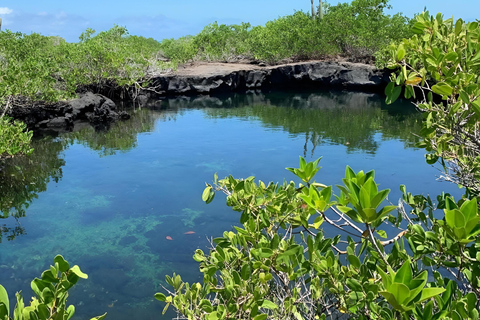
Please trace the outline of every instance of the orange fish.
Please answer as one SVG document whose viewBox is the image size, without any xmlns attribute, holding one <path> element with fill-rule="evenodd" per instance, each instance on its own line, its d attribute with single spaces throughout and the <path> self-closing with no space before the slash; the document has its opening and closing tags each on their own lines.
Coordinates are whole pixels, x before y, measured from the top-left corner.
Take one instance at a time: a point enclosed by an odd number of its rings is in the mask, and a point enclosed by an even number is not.
<svg viewBox="0 0 480 320">
<path fill-rule="evenodd" d="M 188 231 L 183 234 L 187 235 L 194 234 L 196 233 L 193 231 Z"/>
<path fill-rule="evenodd" d="M 170 236 L 166 236 L 166 239 L 168 240 L 172 240 L 174 239 Z"/>
</svg>

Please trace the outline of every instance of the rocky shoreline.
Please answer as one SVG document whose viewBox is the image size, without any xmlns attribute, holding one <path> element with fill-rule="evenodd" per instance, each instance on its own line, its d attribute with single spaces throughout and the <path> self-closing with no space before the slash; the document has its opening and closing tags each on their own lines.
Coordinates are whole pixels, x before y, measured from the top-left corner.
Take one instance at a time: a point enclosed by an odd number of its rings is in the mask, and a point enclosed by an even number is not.
<svg viewBox="0 0 480 320">
<path fill-rule="evenodd" d="M 176 72 L 151 76 L 150 90 L 141 91 L 136 99 L 141 106 L 149 100 L 175 96 L 212 95 L 229 92 L 238 92 L 259 91 L 307 88 L 312 89 L 321 89 L 330 88 L 371 92 L 382 92 L 389 80 L 389 72 L 385 70 L 378 70 L 374 66 L 366 64 L 334 61 L 310 61 L 276 66 L 264 67 L 256 65 L 236 64 L 206 63 L 181 67 Z M 129 115 L 124 112 L 119 112 L 114 102 L 105 95 L 110 95 L 112 99 L 118 100 L 122 97 L 120 93 L 100 89 L 99 93 L 88 92 L 80 94 L 77 99 L 55 103 L 48 103 L 36 102 L 32 104 L 12 108 L 8 113 L 11 117 L 24 121 L 30 129 L 44 129 L 60 131 L 68 131 L 72 129 L 75 121 L 87 121 L 97 128 L 106 128 L 111 122 L 122 119 L 128 119 Z"/>
</svg>

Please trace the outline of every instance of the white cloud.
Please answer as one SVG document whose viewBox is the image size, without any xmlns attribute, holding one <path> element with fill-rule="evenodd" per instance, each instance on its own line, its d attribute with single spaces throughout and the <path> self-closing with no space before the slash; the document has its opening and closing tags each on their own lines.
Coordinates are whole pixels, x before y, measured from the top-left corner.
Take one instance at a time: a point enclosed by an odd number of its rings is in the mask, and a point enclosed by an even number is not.
<svg viewBox="0 0 480 320">
<path fill-rule="evenodd" d="M 9 7 L 0 7 L 0 14 L 5 14 L 3 15 L 10 14 L 14 11 L 13 10 L 8 8 Z"/>
</svg>

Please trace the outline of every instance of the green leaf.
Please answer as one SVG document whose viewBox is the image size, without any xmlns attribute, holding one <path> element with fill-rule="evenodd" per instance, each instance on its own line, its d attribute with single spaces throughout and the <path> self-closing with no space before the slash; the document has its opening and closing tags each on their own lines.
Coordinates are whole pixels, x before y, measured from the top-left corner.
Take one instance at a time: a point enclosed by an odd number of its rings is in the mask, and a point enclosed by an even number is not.
<svg viewBox="0 0 480 320">
<path fill-rule="evenodd" d="M 452 228 L 461 228 L 465 227 L 466 223 L 465 218 L 462 212 L 458 209 L 453 209 L 455 210 L 445 210 L 445 218 L 448 226 Z"/>
<path fill-rule="evenodd" d="M 68 271 L 70 267 L 68 262 L 62 257 L 64 256 L 58 255 L 54 258 L 54 263 L 57 264 L 58 262 L 58 269 L 60 272 L 64 272 Z"/>
<path fill-rule="evenodd" d="M 451 52 L 447 54 L 446 54 L 444 58 L 447 61 L 454 61 L 458 58 L 458 54 L 455 52 Z"/>
<path fill-rule="evenodd" d="M 346 283 L 347 286 L 354 291 L 359 291 L 360 293 L 363 289 L 362 284 L 361 286 L 360 282 L 353 278 L 347 278 L 345 283 Z"/>
<path fill-rule="evenodd" d="M 415 22 L 414 26 L 412 27 L 411 31 L 416 34 L 423 34 L 426 27 L 424 23 L 420 22 Z"/>
<path fill-rule="evenodd" d="M 252 272 L 251 269 L 250 264 L 244 264 L 241 269 L 241 276 L 243 280 L 248 280 L 250 277 Z"/>
<path fill-rule="evenodd" d="M 385 89 L 386 101 L 387 104 L 391 104 L 397 100 L 401 93 L 402 89 L 400 86 L 394 86 L 396 85 L 392 82 L 390 82 Z"/>
<path fill-rule="evenodd" d="M 396 58 L 397 62 L 402 60 L 404 57 L 406 53 L 405 49 L 403 45 L 404 44 L 400 44 L 398 48 L 397 47 Z"/>
<path fill-rule="evenodd" d="M 255 320 L 263 320 L 267 319 L 268 315 L 266 314 L 260 314 L 256 316 L 252 319 Z"/>
<path fill-rule="evenodd" d="M 315 229 L 318 229 L 320 226 L 324 221 L 324 220 L 323 216 L 319 216 L 315 218 L 314 223 L 313 225 Z"/>
<path fill-rule="evenodd" d="M 394 278 L 394 282 L 401 283 L 407 285 L 412 281 L 412 272 L 411 267 L 409 262 L 407 260 L 397 272 Z"/>
<path fill-rule="evenodd" d="M 202 201 L 206 202 L 206 204 L 208 204 L 213 201 L 215 194 L 211 185 L 207 185 L 207 186 L 204 190 L 202 194 Z"/>
<path fill-rule="evenodd" d="M 463 25 L 464 23 L 462 19 L 458 19 L 455 24 L 455 31 L 454 31 L 456 36 L 460 36 L 459 35 L 461 32 L 463 28 Z"/>
<path fill-rule="evenodd" d="M 75 307 L 72 305 L 70 305 L 66 310 L 66 314 L 67 320 L 71 319 L 75 313 Z"/>
<path fill-rule="evenodd" d="M 382 230 L 375 230 L 376 233 L 382 238 L 387 238 L 387 234 L 386 231 Z"/>
<path fill-rule="evenodd" d="M 265 309 L 273 310 L 278 309 L 278 306 L 274 303 L 268 300 L 264 300 L 261 306 L 261 308 L 267 308 Z"/>
<path fill-rule="evenodd" d="M 36 309 L 39 319 L 45 319 L 45 320 L 49 319 L 50 313 L 48 308 L 47 305 L 43 304 L 39 304 Z M 64 310 L 60 310 L 61 313 Z M 52 295 L 53 297 L 53 294 Z"/>
<path fill-rule="evenodd" d="M 380 191 L 372 198 L 371 204 L 373 208 L 377 208 L 386 198 L 388 195 L 390 191 L 390 189 L 385 189 Z"/>
<path fill-rule="evenodd" d="M 438 288 L 434 287 L 432 288 L 426 288 L 422 290 L 420 298 L 418 302 L 421 302 L 436 296 L 446 291 L 446 289 L 444 288 Z"/>
<path fill-rule="evenodd" d="M 477 100 L 476 100 L 472 102 L 471 101 L 471 106 L 476 115 L 479 120 L 480 118 L 480 102 L 478 98 Z"/>
<path fill-rule="evenodd" d="M 444 82 L 440 82 L 435 85 L 432 86 L 432 91 L 437 94 L 444 96 L 451 96 L 453 92 L 453 88 L 451 86 Z"/>
<path fill-rule="evenodd" d="M 359 268 L 361 267 L 361 263 L 358 257 L 354 255 L 348 255 L 348 259 L 351 265 L 358 269 Z"/>
<path fill-rule="evenodd" d="M 2 318 L 3 319 L 6 315 L 8 319 L 9 311 L 9 301 L 8 294 L 5 288 L 1 285 L 0 286 L 0 315 Z M 5 309 L 2 313 L 2 309 L 1 304 L 3 303 Z"/>
<path fill-rule="evenodd" d="M 88 278 L 88 275 L 82 272 L 79 267 L 78 265 L 74 265 L 70 270 L 72 272 L 76 275 L 81 278 L 86 279 Z"/>
<path fill-rule="evenodd" d="M 471 200 L 467 200 L 461 205 L 460 210 L 464 216 L 464 217 L 467 224 L 472 219 L 477 217 L 477 202 L 475 198 Z"/>
<path fill-rule="evenodd" d="M 410 297 L 410 289 L 405 284 L 401 283 L 396 283 L 395 281 L 390 287 L 388 291 L 389 292 L 394 295 L 394 296 L 396 300 L 400 305 Z"/>
<path fill-rule="evenodd" d="M 156 299 L 160 301 L 164 302 L 166 301 L 166 297 L 165 294 L 161 293 L 157 293 L 154 295 L 155 299 Z"/>
<path fill-rule="evenodd" d="M 107 313 L 103 314 L 103 315 L 92 318 L 89 320 L 101 320 L 105 319 L 105 318 L 107 315 Z"/>
</svg>

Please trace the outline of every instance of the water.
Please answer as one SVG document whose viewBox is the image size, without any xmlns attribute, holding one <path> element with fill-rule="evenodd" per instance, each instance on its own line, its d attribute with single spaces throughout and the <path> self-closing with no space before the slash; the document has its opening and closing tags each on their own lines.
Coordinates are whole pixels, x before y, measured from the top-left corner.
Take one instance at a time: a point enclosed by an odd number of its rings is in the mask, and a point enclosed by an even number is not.
<svg viewBox="0 0 480 320">
<path fill-rule="evenodd" d="M 76 305 L 76 319 L 85 319 L 108 312 L 108 319 L 159 319 L 164 305 L 153 298 L 154 293 L 162 290 L 165 275 L 175 272 L 187 281 L 200 281 L 198 265 L 191 257 L 196 248 L 207 249 L 209 238 L 218 236 L 238 223 L 239 215 L 227 208 L 221 195 L 208 205 L 200 201 L 205 182 L 211 182 L 216 171 L 220 177 L 230 174 L 236 177 L 254 176 L 264 181 L 281 181 L 295 178 L 284 167 L 297 166 L 300 154 L 310 161 L 323 156 L 317 181 L 327 184 L 339 184 L 348 163 L 355 171 L 376 169 L 376 179 L 381 188 L 392 188 L 390 198 L 395 204 L 400 196 L 398 185 L 406 184 L 410 192 L 436 195 L 444 190 L 458 192 L 454 186 L 436 181 L 439 171 L 425 163 L 423 150 L 414 149 L 415 133 L 420 130 L 421 117 L 407 101 L 386 107 L 381 97 L 372 94 L 336 92 L 304 92 L 234 95 L 219 97 L 182 98 L 150 102 L 150 108 L 135 109 L 131 120 L 115 124 L 108 132 L 98 133 L 88 126 L 78 127 L 76 132 L 44 137 L 34 142 L 35 152 L 31 157 L 10 159 L 2 171 L 0 209 L 13 215 L 1 221 L 4 225 L 0 254 L 0 282 L 13 297 L 15 291 L 22 290 L 26 301 L 31 297 L 30 281 L 48 267 L 56 254 L 61 254 L 72 264 L 78 264 L 90 279 L 81 281 L 71 292 L 69 303 Z M 175 313 L 169 312 L 163 317 L 170 320 Z"/>
</svg>

